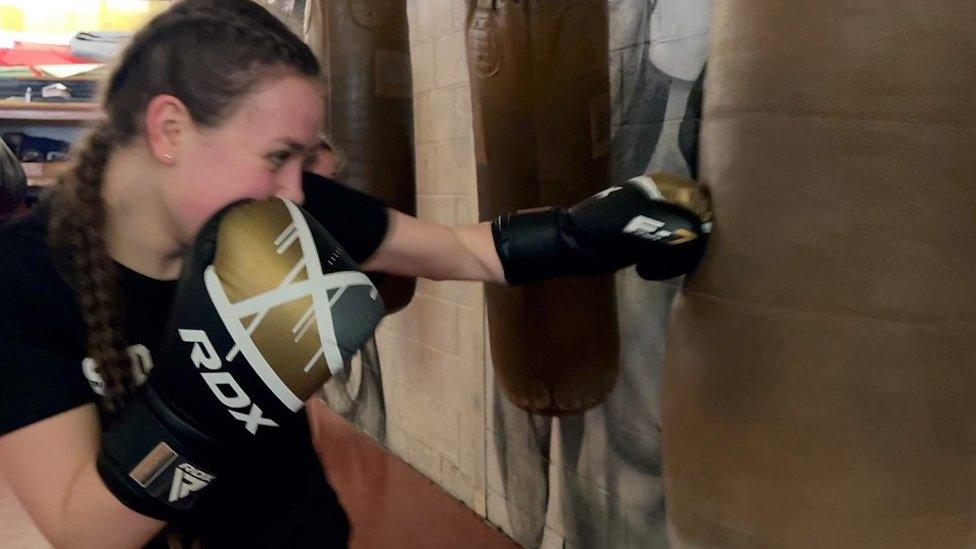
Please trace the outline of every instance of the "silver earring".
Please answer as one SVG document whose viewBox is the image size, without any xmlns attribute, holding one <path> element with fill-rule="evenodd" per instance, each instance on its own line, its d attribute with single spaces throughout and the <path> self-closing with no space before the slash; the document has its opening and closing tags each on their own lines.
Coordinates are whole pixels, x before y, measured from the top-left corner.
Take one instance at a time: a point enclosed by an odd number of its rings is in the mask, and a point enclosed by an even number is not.
<svg viewBox="0 0 976 549">
<path fill-rule="evenodd" d="M 162 157 L 165 161 L 169 161 L 169 162 L 173 161 L 173 156 L 170 154 L 166 153 L 162 155 Z"/>
</svg>

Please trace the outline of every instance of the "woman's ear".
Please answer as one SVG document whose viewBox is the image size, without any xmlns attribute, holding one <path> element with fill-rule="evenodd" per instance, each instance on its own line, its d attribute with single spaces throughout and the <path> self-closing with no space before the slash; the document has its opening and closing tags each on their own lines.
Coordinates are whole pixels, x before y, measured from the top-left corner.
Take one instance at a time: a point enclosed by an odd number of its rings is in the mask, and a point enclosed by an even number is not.
<svg viewBox="0 0 976 549">
<path fill-rule="evenodd" d="M 153 155 L 162 163 L 170 165 L 175 164 L 179 159 L 179 152 L 192 126 L 192 118 L 184 103 L 173 95 L 161 94 L 154 97 L 149 103 L 146 109 L 146 127 L 148 143 Z"/>
</svg>

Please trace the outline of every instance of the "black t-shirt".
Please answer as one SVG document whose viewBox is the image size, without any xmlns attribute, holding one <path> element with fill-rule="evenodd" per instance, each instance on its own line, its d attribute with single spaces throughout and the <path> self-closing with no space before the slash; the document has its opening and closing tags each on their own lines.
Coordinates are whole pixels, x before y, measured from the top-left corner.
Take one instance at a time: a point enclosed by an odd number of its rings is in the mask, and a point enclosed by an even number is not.
<svg viewBox="0 0 976 549">
<path fill-rule="evenodd" d="M 72 288 L 62 277 L 46 241 L 50 204 L 42 201 L 27 216 L 0 229 L 0 435 L 98 399 L 103 385 L 93 362 L 85 357 L 85 326 Z M 200 506 L 192 521 L 175 525 L 200 534 L 214 547 L 343 546 L 348 535 L 348 522 L 318 463 L 306 425 L 299 424 L 287 441 L 249 457 L 248 463 L 262 463 L 261 471 L 241 470 L 226 476 L 227 482 Z M 387 230 L 387 210 L 382 202 L 321 177 L 305 173 L 306 208 L 338 240 L 355 261 L 364 261 L 378 248 Z M 120 286 L 124 304 L 123 331 L 137 384 L 143 382 L 151 369 L 176 288 L 176 281 L 155 280 L 118 265 Z"/>
</svg>

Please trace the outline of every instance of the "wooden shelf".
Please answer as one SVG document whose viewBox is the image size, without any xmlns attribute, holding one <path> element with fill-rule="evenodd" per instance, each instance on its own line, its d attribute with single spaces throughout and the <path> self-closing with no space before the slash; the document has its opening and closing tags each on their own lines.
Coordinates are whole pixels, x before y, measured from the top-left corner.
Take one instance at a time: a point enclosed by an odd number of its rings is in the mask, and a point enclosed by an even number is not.
<svg viewBox="0 0 976 549">
<path fill-rule="evenodd" d="M 21 164 L 28 179 L 28 186 L 46 186 L 55 185 L 57 176 L 67 167 L 68 162 L 22 162 Z"/>
<path fill-rule="evenodd" d="M 13 101 L 9 100 L 0 102 L 0 121 L 15 120 L 21 121 L 66 122 L 86 122 L 100 120 L 103 116 L 98 103 L 52 103 Z"/>
</svg>

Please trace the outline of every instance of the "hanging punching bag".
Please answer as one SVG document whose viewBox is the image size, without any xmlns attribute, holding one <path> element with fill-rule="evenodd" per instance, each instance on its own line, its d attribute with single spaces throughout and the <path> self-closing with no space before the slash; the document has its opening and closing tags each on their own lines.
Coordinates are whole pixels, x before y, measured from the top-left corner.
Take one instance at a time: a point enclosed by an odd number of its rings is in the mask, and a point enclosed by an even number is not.
<svg viewBox="0 0 976 549">
<path fill-rule="evenodd" d="M 701 144 L 701 178 L 710 184 L 717 223 L 705 258 L 676 304 L 670 328 L 663 400 L 664 456 L 671 540 L 674 547 L 973 547 L 976 542 L 976 188 L 976 137 L 975 2 L 877 0 L 729 0 L 716 3 Z"/>
<path fill-rule="evenodd" d="M 606 188 L 608 169 L 609 90 L 606 2 L 590 0 L 526 1 L 469 0 L 467 23 L 467 50 L 471 84 L 480 217 L 486 220 L 505 212 L 548 205 L 568 205 Z M 485 287 L 493 365 L 502 389 L 512 402 L 528 411 L 552 414 L 579 412 L 600 402 L 613 387 L 618 371 L 618 340 L 612 276 L 567 278 L 523 287 Z"/>
<path fill-rule="evenodd" d="M 412 84 L 406 0 L 325 0 L 309 5 L 310 31 L 306 33 L 306 39 L 322 64 L 327 83 L 326 133 L 347 162 L 340 175 L 343 184 L 384 200 L 390 207 L 410 215 L 416 215 L 415 180 L 413 150 L 413 115 Z M 370 273 L 390 313 L 400 310 L 411 301 L 415 286 L 415 279 Z"/>
</svg>

